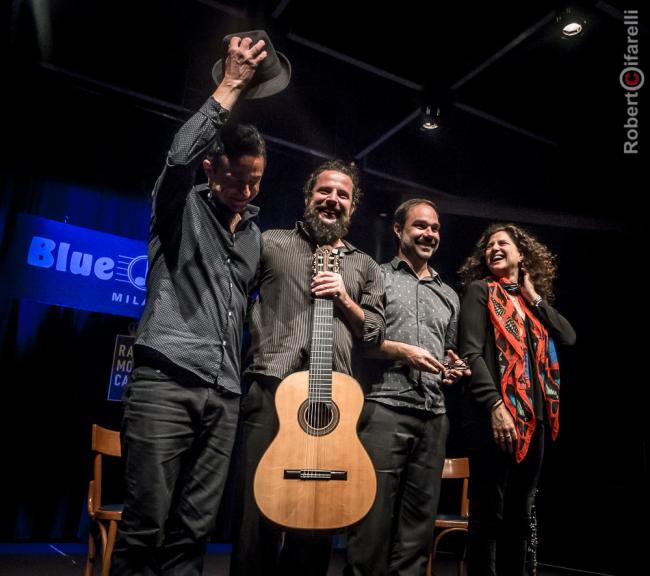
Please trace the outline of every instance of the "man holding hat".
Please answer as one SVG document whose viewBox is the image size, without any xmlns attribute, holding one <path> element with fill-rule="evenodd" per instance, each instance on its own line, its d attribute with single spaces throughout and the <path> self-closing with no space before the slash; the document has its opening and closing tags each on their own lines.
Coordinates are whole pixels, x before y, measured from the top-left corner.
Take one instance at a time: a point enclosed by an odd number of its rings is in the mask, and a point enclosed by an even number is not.
<svg viewBox="0 0 650 576">
<path fill-rule="evenodd" d="M 241 336 L 248 296 L 260 257 L 260 232 L 254 221 L 258 208 L 249 204 L 258 193 L 266 162 L 265 143 L 254 126 L 226 125 L 230 112 L 240 97 L 261 98 L 281 91 L 288 83 L 291 71 L 287 60 L 276 53 L 263 30 L 224 37 L 224 55 L 212 71 L 218 85 L 206 104 L 180 128 L 167 155 L 165 166 L 155 185 L 148 248 L 147 300 L 136 337 L 133 373 L 124 394 L 125 407 L 122 434 L 126 482 L 125 505 L 112 560 L 112 574 L 121 576 L 135 574 L 201 575 L 206 539 L 214 524 L 225 483 L 239 415 Z M 199 164 L 207 177 L 207 184 L 194 186 Z"/>
</svg>

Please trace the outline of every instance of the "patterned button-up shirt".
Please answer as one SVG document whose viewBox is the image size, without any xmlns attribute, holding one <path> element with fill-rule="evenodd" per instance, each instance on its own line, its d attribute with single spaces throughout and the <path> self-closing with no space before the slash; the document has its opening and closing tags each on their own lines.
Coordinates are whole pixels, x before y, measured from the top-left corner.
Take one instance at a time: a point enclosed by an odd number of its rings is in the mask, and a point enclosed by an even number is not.
<svg viewBox="0 0 650 576">
<path fill-rule="evenodd" d="M 432 275 L 420 280 L 407 263 L 397 257 L 380 267 L 383 274 L 386 294 L 386 340 L 398 341 L 418 346 L 427 350 L 439 360 L 443 360 L 447 349 L 456 349 L 457 325 L 459 310 L 459 299 L 455 291 L 441 280 L 436 271 L 430 269 Z M 440 387 L 441 375 L 412 369 L 404 361 L 380 360 L 367 362 L 365 382 L 368 388 L 367 399 L 398 407 L 412 408 L 438 414 L 445 413 L 444 398 Z"/>
</svg>

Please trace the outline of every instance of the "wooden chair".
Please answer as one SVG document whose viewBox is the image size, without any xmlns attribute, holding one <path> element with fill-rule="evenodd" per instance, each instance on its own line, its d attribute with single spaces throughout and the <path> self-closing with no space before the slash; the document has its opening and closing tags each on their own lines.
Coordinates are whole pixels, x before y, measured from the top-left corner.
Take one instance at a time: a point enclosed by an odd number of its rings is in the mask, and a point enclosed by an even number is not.
<svg viewBox="0 0 650 576">
<path fill-rule="evenodd" d="M 122 513 L 122 504 L 102 504 L 102 465 L 104 456 L 119 458 L 121 454 L 120 433 L 94 424 L 92 430 L 92 450 L 94 455 L 93 472 L 93 479 L 89 482 L 88 501 L 88 511 L 91 522 L 88 544 L 88 552 L 84 576 L 92 576 L 97 552 L 96 539 L 98 531 L 101 541 L 100 553 L 102 562 L 101 575 L 108 576 L 110 570 L 111 556 L 116 536 L 118 523 L 121 519 Z"/>
<path fill-rule="evenodd" d="M 453 532 L 468 532 L 469 511 L 468 487 L 469 481 L 469 459 L 465 457 L 463 458 L 449 458 L 445 459 L 442 476 L 442 480 L 462 480 L 462 488 L 459 511 L 459 514 L 438 514 L 435 523 L 435 528 L 441 530 L 435 537 L 427 568 L 427 576 L 433 576 L 432 569 L 432 563 L 435 558 L 440 540 L 446 535 Z M 464 551 L 458 562 L 458 576 L 463 576 L 465 567 L 465 555 Z"/>
</svg>

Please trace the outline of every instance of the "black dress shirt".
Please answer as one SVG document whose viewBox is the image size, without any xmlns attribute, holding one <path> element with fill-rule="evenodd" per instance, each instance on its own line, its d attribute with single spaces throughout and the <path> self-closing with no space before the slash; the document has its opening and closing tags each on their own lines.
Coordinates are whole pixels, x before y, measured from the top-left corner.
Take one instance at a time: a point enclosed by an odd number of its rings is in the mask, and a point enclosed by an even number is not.
<svg viewBox="0 0 650 576">
<path fill-rule="evenodd" d="M 249 290 L 255 276 L 260 254 L 260 232 L 253 220 L 259 209 L 248 205 L 235 232 L 231 233 L 228 225 L 229 213 L 213 196 L 206 185 L 193 187 L 198 167 L 217 138 L 229 113 L 211 97 L 203 106 L 178 132 L 168 154 L 165 167 L 156 184 L 148 245 L 149 267 L 147 279 L 147 301 L 139 326 L 135 351 L 136 366 L 144 364 L 158 368 L 188 385 L 220 386 L 234 393 L 240 393 L 241 336 L 247 308 Z"/>
<path fill-rule="evenodd" d="M 443 361 L 447 349 L 456 350 L 457 328 L 460 305 L 456 292 L 442 281 L 438 273 L 431 269 L 431 276 L 420 279 L 406 262 L 397 257 L 381 266 L 386 293 L 386 339 L 418 346 L 427 350 L 438 360 Z M 369 387 L 366 398 L 386 405 L 427 411 L 436 414 L 445 413 L 444 397 L 440 388 L 441 375 L 412 369 L 404 361 L 382 360 L 371 360 L 365 370 L 365 378 Z"/>
<path fill-rule="evenodd" d="M 246 374 L 268 376 L 281 379 L 294 372 L 307 368 L 310 354 L 312 319 L 312 302 L 311 289 L 313 252 L 316 248 L 299 222 L 293 230 L 267 230 L 262 235 L 262 253 L 260 267 L 260 286 L 259 297 L 252 307 L 250 321 L 252 342 Z M 381 343 L 384 335 L 383 284 L 379 267 L 372 258 L 347 242 L 342 251 L 341 274 L 348 294 L 364 311 L 363 342 Z M 353 358 L 362 358 L 355 351 L 358 344 L 341 312 L 334 307 L 333 336 L 334 340 L 333 369 L 350 375 L 354 373 Z"/>
</svg>

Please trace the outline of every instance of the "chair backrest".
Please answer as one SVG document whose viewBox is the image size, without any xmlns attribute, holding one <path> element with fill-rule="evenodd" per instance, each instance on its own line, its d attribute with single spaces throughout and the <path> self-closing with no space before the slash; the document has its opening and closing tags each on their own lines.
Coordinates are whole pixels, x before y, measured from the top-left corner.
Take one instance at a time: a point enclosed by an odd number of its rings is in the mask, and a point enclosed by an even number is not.
<svg viewBox="0 0 650 576">
<path fill-rule="evenodd" d="M 460 515 L 464 517 L 469 517 L 469 511 L 468 488 L 470 470 L 469 469 L 469 460 L 466 456 L 459 458 L 446 458 L 444 464 L 442 476 L 443 479 L 462 479 L 463 481 L 461 497 Z"/>
<path fill-rule="evenodd" d="M 94 455 L 93 474 L 93 478 L 90 484 L 88 506 L 90 515 L 93 516 L 95 512 L 101 505 L 102 483 L 102 464 L 103 456 L 117 457 L 121 457 L 121 453 L 120 432 L 107 429 L 93 423 L 92 430 L 92 450 Z"/>
</svg>

